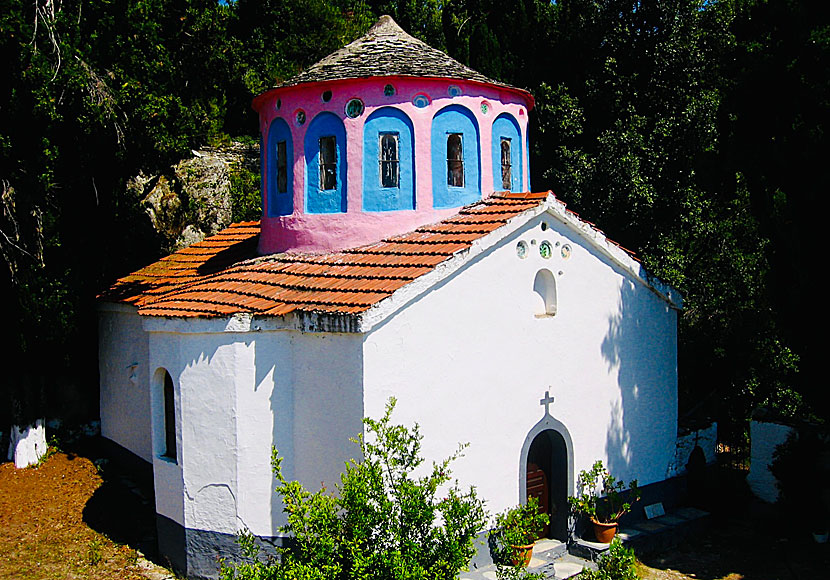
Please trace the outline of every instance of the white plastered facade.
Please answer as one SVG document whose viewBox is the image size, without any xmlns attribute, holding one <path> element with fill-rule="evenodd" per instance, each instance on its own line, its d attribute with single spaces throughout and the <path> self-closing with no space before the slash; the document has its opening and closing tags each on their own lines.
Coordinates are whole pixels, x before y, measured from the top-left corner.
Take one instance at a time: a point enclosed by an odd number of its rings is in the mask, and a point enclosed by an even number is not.
<svg viewBox="0 0 830 580">
<path fill-rule="evenodd" d="M 438 461 L 455 451 L 460 441 L 470 445 L 453 470 L 463 485 L 475 485 L 493 513 L 519 501 L 523 444 L 546 411 L 540 402 L 547 390 L 555 400 L 549 414 L 566 428 L 573 444 L 572 476 L 601 458 L 622 479 L 638 478 L 641 485 L 664 480 L 674 455 L 677 432 L 677 311 L 682 301 L 671 289 L 649 279 L 637 262 L 551 199 L 521 215 L 383 301 L 351 323 L 307 315 L 265 320 L 244 315 L 225 320 L 140 318 L 132 307 L 104 305 L 101 315 L 101 411 L 103 435 L 153 464 L 157 512 L 186 528 L 232 534 L 244 527 L 261 536 L 275 536 L 284 519 L 269 465 L 272 444 L 283 454 L 285 474 L 313 488 L 336 485 L 344 463 L 358 451 L 348 439 L 360 433 L 362 416 L 380 417 L 390 396 L 397 397 L 396 422 L 421 424 L 426 458 Z M 173 378 L 176 408 L 177 462 L 164 458 L 162 388 L 165 370 Z M 540 270 L 548 270 L 555 284 L 555 316 L 548 315 L 534 283 Z M 552 256 L 543 259 L 539 248 L 547 240 Z M 528 246 L 525 259 L 516 252 L 520 241 Z M 571 252 L 566 260 L 561 251 L 566 244 Z"/>
</svg>

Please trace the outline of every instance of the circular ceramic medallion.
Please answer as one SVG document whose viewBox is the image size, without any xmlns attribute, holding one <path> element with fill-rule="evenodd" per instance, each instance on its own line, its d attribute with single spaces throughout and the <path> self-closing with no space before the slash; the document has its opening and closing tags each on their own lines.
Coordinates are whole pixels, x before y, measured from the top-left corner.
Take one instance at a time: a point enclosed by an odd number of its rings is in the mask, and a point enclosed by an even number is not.
<svg viewBox="0 0 830 580">
<path fill-rule="evenodd" d="M 301 109 L 296 112 L 295 117 L 296 121 L 298 125 L 302 125 L 305 123 L 306 119 L 306 114 L 304 110 Z"/>
<path fill-rule="evenodd" d="M 396 92 L 395 87 L 391 84 L 386 84 L 384 87 L 383 91 L 385 96 L 389 97 L 390 96 L 394 96 Z"/>
<path fill-rule="evenodd" d="M 459 86 L 455 85 L 450 85 L 448 88 L 448 93 L 450 97 L 456 97 L 460 96 L 462 92 Z"/>
<path fill-rule="evenodd" d="M 552 249 L 551 245 L 549 241 L 545 240 L 546 241 L 542 241 L 539 247 L 539 251 L 542 258 L 547 259 L 551 257 L 552 253 Z"/>
<path fill-rule="evenodd" d="M 427 107 L 430 103 L 429 97 L 422 93 L 414 96 L 412 102 L 415 106 L 419 108 L 423 108 Z"/>
<path fill-rule="evenodd" d="M 528 248 L 526 242 L 522 241 L 517 242 L 516 250 L 517 256 L 522 259 L 527 258 Z"/>
<path fill-rule="evenodd" d="M 480 106 L 482 114 L 487 115 L 490 109 L 490 104 L 486 101 L 482 101 Z"/>
<path fill-rule="evenodd" d="M 351 118 L 357 118 L 363 113 L 364 109 L 364 105 L 362 101 L 357 98 L 353 98 L 346 103 L 345 114 Z"/>
<path fill-rule="evenodd" d="M 563 259 L 567 259 L 570 257 L 571 253 L 571 249 L 570 245 L 566 244 L 562 246 L 561 251 L 561 255 Z"/>
</svg>

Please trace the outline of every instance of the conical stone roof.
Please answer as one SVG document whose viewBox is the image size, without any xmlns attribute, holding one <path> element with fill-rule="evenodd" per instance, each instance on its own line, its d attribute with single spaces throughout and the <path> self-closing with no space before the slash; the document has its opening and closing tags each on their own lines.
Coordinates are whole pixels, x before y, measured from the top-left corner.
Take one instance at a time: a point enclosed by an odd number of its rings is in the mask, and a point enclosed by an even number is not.
<svg viewBox="0 0 830 580">
<path fill-rule="evenodd" d="M 326 57 L 279 86 L 284 87 L 305 83 L 385 76 L 431 77 L 475 81 L 515 89 L 509 85 L 491 79 L 453 59 L 446 54 L 409 35 L 388 15 L 384 15 L 365 35 Z"/>
</svg>

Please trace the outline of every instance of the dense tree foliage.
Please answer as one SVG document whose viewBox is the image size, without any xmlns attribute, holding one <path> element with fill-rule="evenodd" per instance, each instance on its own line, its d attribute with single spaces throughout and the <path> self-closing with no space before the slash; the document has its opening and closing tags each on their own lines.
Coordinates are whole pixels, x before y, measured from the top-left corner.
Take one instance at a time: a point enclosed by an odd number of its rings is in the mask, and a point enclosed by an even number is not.
<svg viewBox="0 0 830 580">
<path fill-rule="evenodd" d="M 169 165 L 194 147 L 240 135 L 258 136 L 250 98 L 365 32 L 380 14 L 390 13 L 406 30 L 493 78 L 531 89 L 537 101 L 531 120 L 533 189 L 549 189 L 638 255 L 651 272 L 677 287 L 687 297 L 680 326 L 682 413 L 716 413 L 721 419 L 746 417 L 753 405 L 769 404 L 791 415 L 818 401 L 819 321 L 807 332 L 803 321 L 814 320 L 813 280 L 818 254 L 817 204 L 829 181 L 821 166 L 828 152 L 830 23 L 821 2 L 788 0 L 370 0 L 175 0 L 3 0 L 0 15 L 0 182 L 2 189 L 0 248 L 6 265 L 0 287 L 13 312 L 2 331 L 13 363 L 0 409 L 12 408 L 20 421 L 41 413 L 50 402 L 66 412 L 66 392 L 87 403 L 78 413 L 96 414 L 95 295 L 108 281 L 159 256 L 162 248 L 124 185 L 129 176 Z"/>
</svg>

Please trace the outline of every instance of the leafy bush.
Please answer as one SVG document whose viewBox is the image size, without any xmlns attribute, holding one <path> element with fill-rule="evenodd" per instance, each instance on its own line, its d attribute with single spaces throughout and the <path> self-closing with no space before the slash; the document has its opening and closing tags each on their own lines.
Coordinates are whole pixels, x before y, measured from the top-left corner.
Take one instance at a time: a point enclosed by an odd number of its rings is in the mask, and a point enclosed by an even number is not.
<svg viewBox="0 0 830 580">
<path fill-rule="evenodd" d="M 514 546 L 522 546 L 531 544 L 538 539 L 544 527 L 549 521 L 549 514 L 539 511 L 538 498 L 530 497 L 526 504 L 513 507 L 497 515 L 495 519 L 495 525 L 488 535 L 488 539 L 494 554 L 494 560 L 500 563 L 510 562 L 514 554 Z"/>
<path fill-rule="evenodd" d="M 788 511 L 812 525 L 826 526 L 830 516 L 830 505 L 826 502 L 830 495 L 830 487 L 827 483 L 828 467 L 830 463 L 830 436 L 816 427 L 802 426 L 801 428 L 791 431 L 784 443 L 778 446 L 773 455 L 773 460 L 769 468 L 775 478 L 780 494 L 780 502 L 787 507 Z M 812 492 L 809 496 L 805 496 L 805 485 L 811 486 Z M 805 497 L 811 498 L 805 505 Z"/>
<path fill-rule="evenodd" d="M 603 523 L 614 523 L 623 515 L 631 510 L 631 504 L 639 500 L 640 494 L 636 479 L 629 483 L 629 501 L 624 501 L 621 494 L 625 491 L 625 484 L 611 475 L 604 466 L 601 460 L 597 460 L 590 471 L 581 470 L 577 483 L 579 495 L 567 498 L 574 512 L 583 513 L 591 519 Z"/>
<path fill-rule="evenodd" d="M 449 466 L 460 455 L 463 447 L 420 477 L 414 474 L 424 461 L 420 454 L 421 438 L 417 424 L 411 429 L 389 423 L 396 400 L 391 399 L 381 420 L 363 419 L 367 435 L 356 438 L 363 460 L 347 462 L 337 493 L 307 491 L 299 482 L 286 480 L 281 469 L 282 459 L 274 449 L 271 466 L 279 483 L 275 489 L 282 497 L 288 522 L 281 530 L 292 537 L 287 546 L 278 548 L 279 560 L 262 562 L 251 536 L 243 537 L 240 543 L 249 563 L 222 566 L 221 580 L 316 580 L 389 578 L 412 579 L 455 579 L 474 554 L 474 539 L 487 520 L 482 502 L 473 488 L 463 492 L 451 480 Z"/>
<path fill-rule="evenodd" d="M 624 547 L 619 538 L 615 538 L 611 544 L 608 553 L 601 557 L 597 564 L 597 570 L 585 569 L 579 576 L 579 580 L 638 580 L 638 576 L 636 570 L 636 559 L 632 549 Z"/>
</svg>

